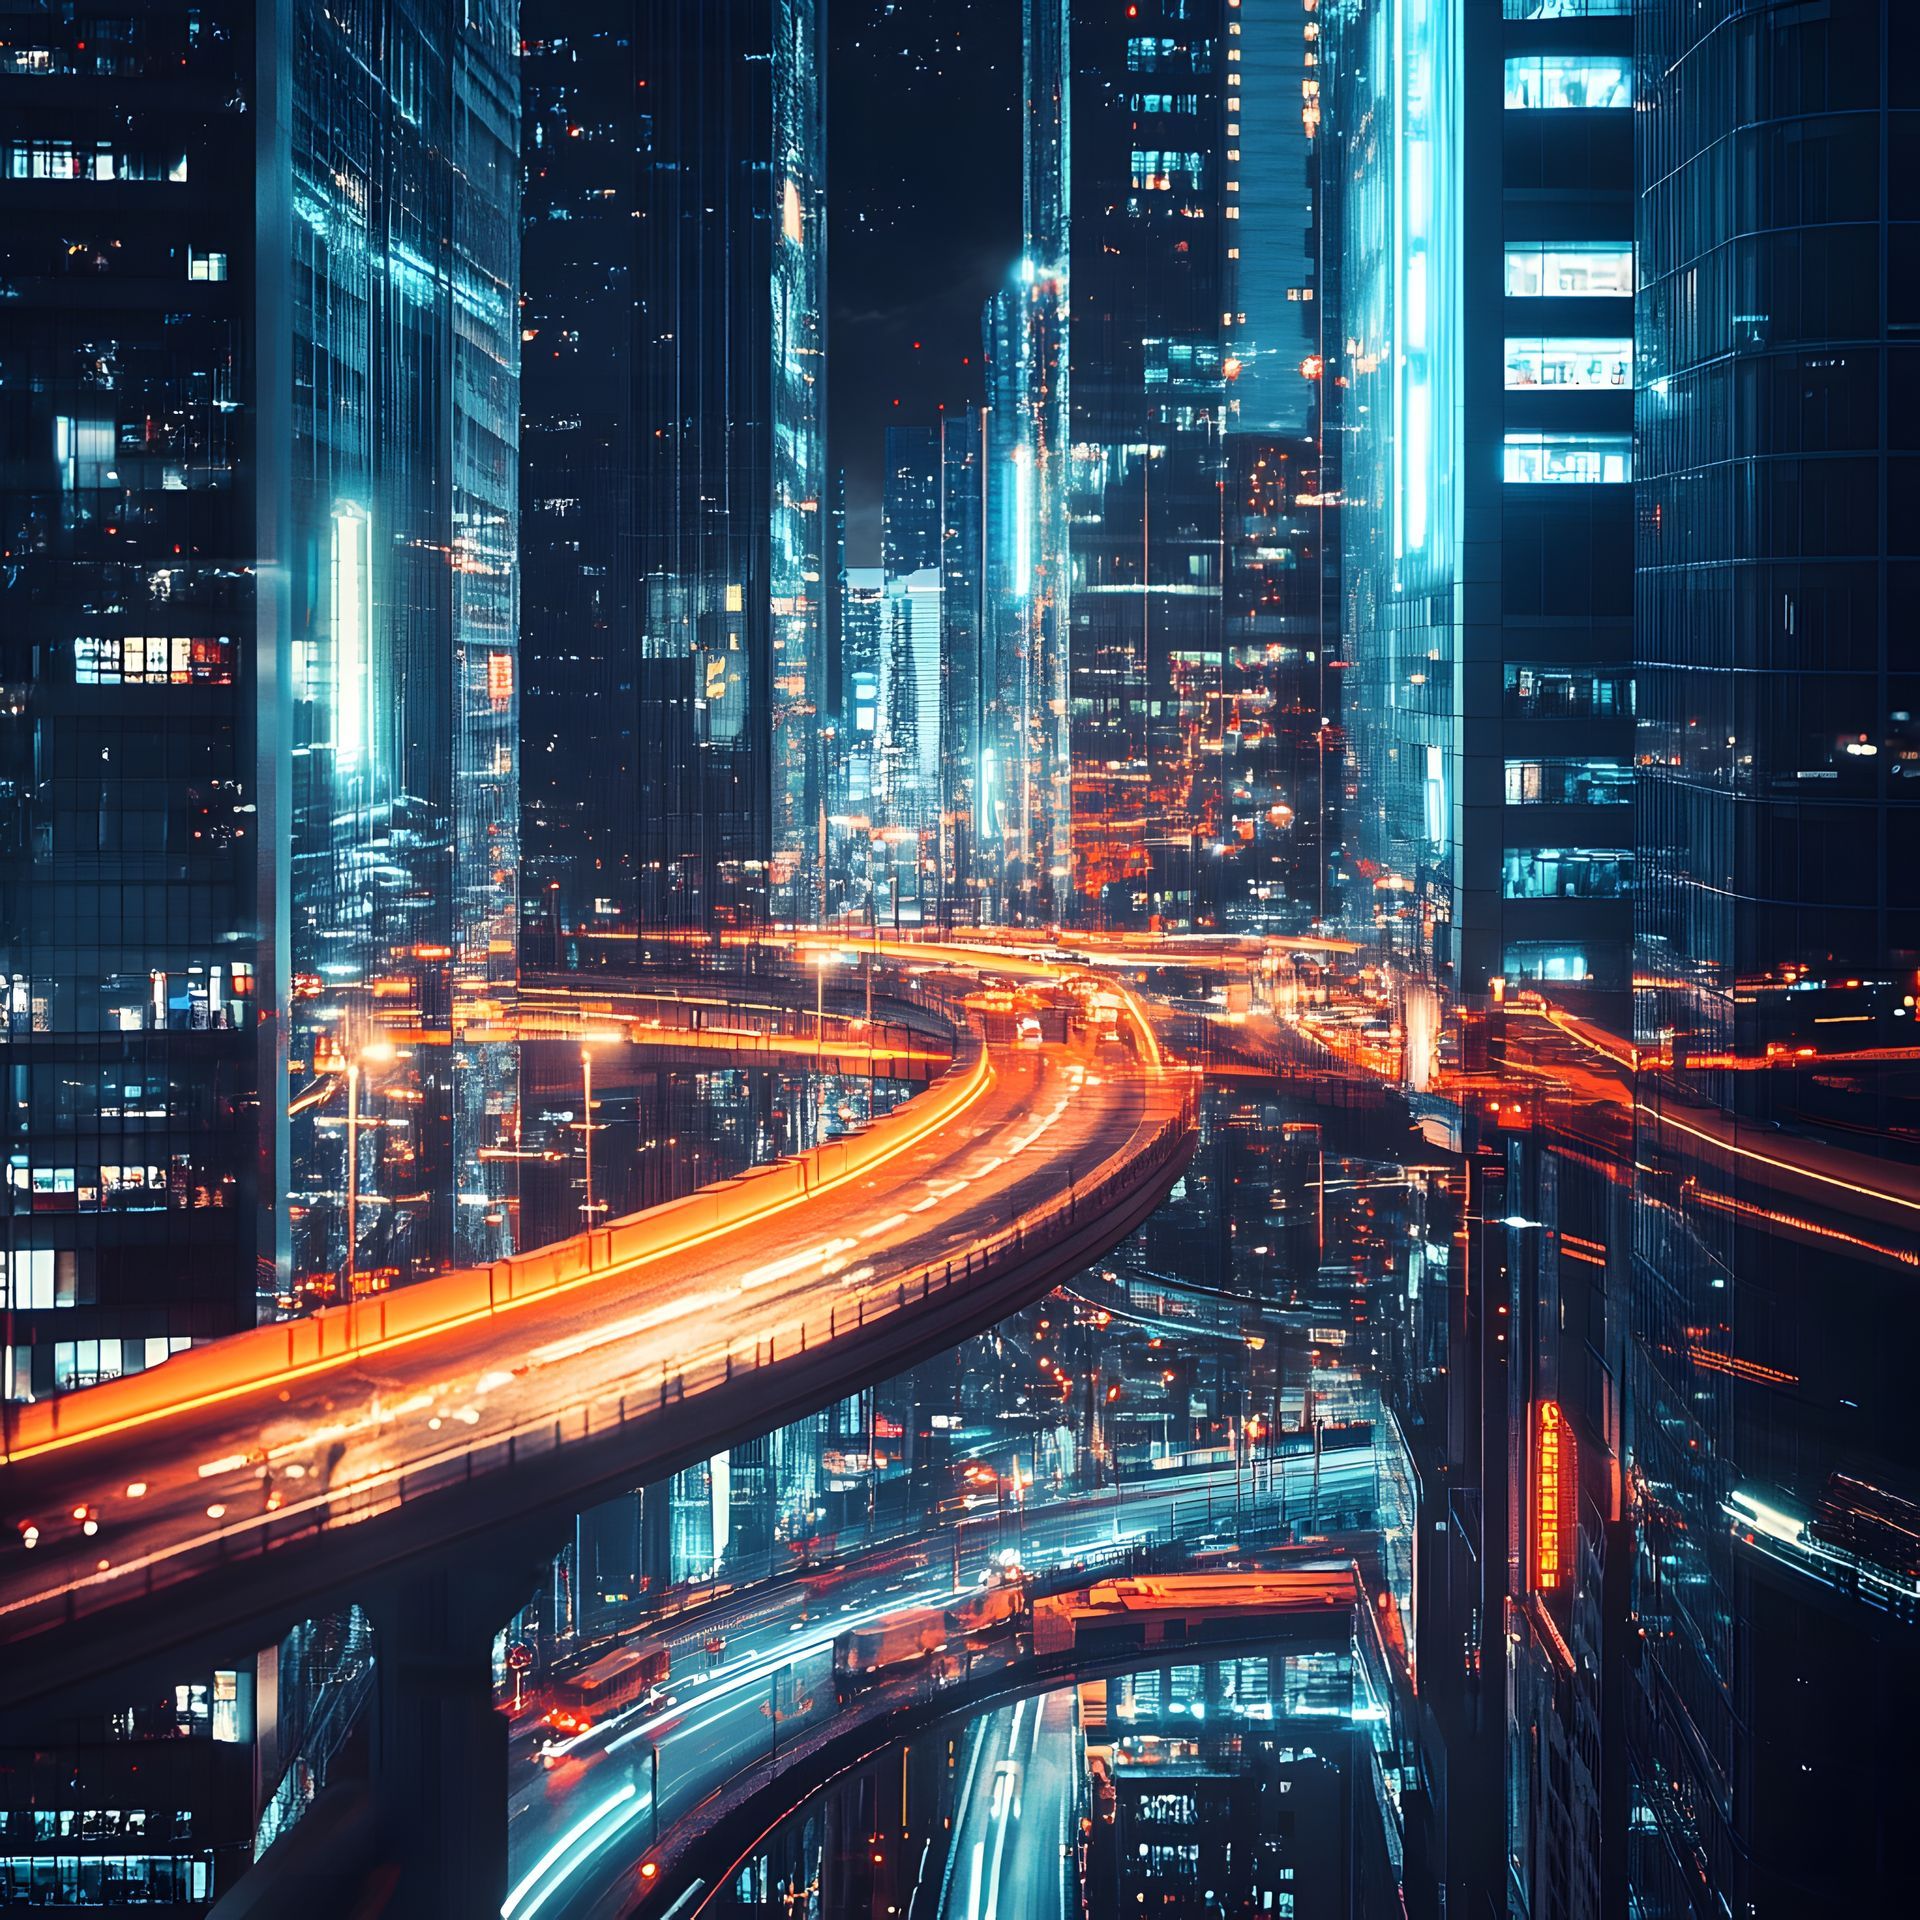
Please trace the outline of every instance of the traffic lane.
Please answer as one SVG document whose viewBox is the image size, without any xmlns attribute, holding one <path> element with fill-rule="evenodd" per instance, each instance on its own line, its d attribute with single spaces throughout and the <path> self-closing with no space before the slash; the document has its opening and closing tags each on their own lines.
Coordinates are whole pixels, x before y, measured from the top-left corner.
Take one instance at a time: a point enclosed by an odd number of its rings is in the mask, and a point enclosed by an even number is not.
<svg viewBox="0 0 1920 1920">
<path fill-rule="evenodd" d="M 1055 1693 L 994 1710 L 978 1723 L 972 1739 L 939 1910 L 944 1920 L 1001 1920 L 1058 1920 L 1063 1913 L 1061 1858 L 1063 1804 L 1058 1778 L 1050 1784 L 1035 1777 L 1036 1760 L 1046 1742 L 1045 1762 L 1050 1765 L 1057 1757 L 1048 1738 L 1048 1718 L 1059 1719 L 1061 1695 Z"/>
<path fill-rule="evenodd" d="M 540 1317 L 540 1343 L 522 1363 L 484 1368 L 497 1355 L 504 1323 L 479 1322 L 448 1339 L 379 1356 L 377 1365 L 349 1367 L 205 1409 L 167 1426 L 168 1458 L 142 1469 L 151 1431 L 86 1443 L 10 1469 L 8 1491 L 19 1518 L 43 1515 L 42 1561 L 8 1568 L 5 1606 L 43 1591 L 50 1546 L 66 1545 L 64 1582 L 92 1556 L 114 1560 L 212 1540 L 229 1513 L 325 1509 L 337 1487 L 358 1488 L 447 1453 L 443 1432 L 467 1448 L 626 1390 L 640 1376 L 718 1356 L 731 1344 L 798 1326 L 797 1311 L 831 1304 L 823 1288 L 885 1290 L 885 1275 L 938 1260 L 1057 1195 L 1061 1159 L 1083 1178 L 1136 1133 L 1147 1102 L 1143 1081 L 1118 1063 L 1056 1048 L 1009 1053 L 994 1087 L 961 1121 L 903 1152 L 900 1163 L 782 1215 L 746 1224 L 726 1236 L 727 1266 L 702 1269 L 696 1256 L 644 1261 L 647 1311 L 609 1333 L 604 1316 L 637 1277 L 631 1265 L 568 1297 L 565 1312 Z M 83 1506 L 100 1517 L 100 1534 L 83 1539 L 65 1520 Z M 819 1230 L 820 1259 L 794 1258 L 792 1245 Z M 721 1340 L 687 1354 L 686 1322 Z M 138 1533 L 126 1534 L 127 1515 L 138 1514 Z"/>
<path fill-rule="evenodd" d="M 145 1483 L 147 1533 L 164 1541 L 169 1519 L 178 1540 L 211 1537 L 201 1517 L 221 1522 L 230 1499 L 269 1511 L 292 1505 L 289 1493 L 311 1478 L 324 1494 L 418 1466 L 421 1450 L 396 1446 L 396 1423 L 413 1419 L 434 1435 L 464 1423 L 474 1441 L 487 1441 L 499 1426 L 541 1421 L 629 1389 L 639 1368 L 694 1366 L 754 1337 L 797 1335 L 800 1310 L 822 1307 L 821 1282 L 864 1285 L 881 1271 L 872 1259 L 855 1268 L 850 1257 L 864 1239 L 893 1272 L 940 1260 L 998 1222 L 979 1223 L 973 1199 L 956 1209 L 953 1195 L 973 1182 L 965 1164 L 969 1150 L 994 1140 L 985 1128 L 978 1138 L 946 1154 L 916 1153 L 908 1181 L 870 1182 L 865 1221 L 841 1215 L 828 1225 L 841 1228 L 822 1244 L 754 1266 L 759 1256 L 792 1246 L 772 1238 L 785 1221 L 734 1236 L 735 1275 L 709 1287 L 687 1286 L 705 1276 L 657 1275 L 654 1306 L 635 1323 L 606 1327 L 573 1312 L 520 1368 L 468 1380 L 418 1382 L 420 1377 L 361 1369 L 334 1379 L 318 1407 L 276 1409 L 263 1434 L 249 1423 L 206 1434 L 196 1478 L 171 1489 Z M 633 1338 L 698 1316 L 722 1332 L 720 1343 L 686 1352 L 682 1338 Z M 1003 1203 L 1012 1219 L 1052 1183 L 1045 1174 L 1015 1182 Z M 93 1478 L 71 1504 L 105 1507 Z M 39 1502 L 57 1513 L 68 1506 L 69 1487 Z M 552 1392 L 543 1373 L 555 1363 L 568 1363 Z M 876 1222 L 872 1214 L 898 1198 L 907 1205 Z M 483 1422 L 475 1400 L 484 1400 L 493 1419 Z"/>
<path fill-rule="evenodd" d="M 1159 1537 L 1179 1516 L 1180 1499 L 1211 1490 L 1223 1469 L 1194 1470 L 1116 1499 L 1111 1493 L 1047 1495 L 1030 1503 L 1021 1541 L 993 1515 L 944 1516 L 932 1521 L 915 1541 L 877 1543 L 870 1557 L 891 1561 L 917 1547 L 918 1561 L 887 1582 L 861 1582 L 863 1555 L 830 1570 L 836 1585 L 822 1594 L 800 1581 L 789 1587 L 743 1595 L 737 1608 L 706 1609 L 686 1628 L 638 1626 L 583 1650 L 580 1666 L 622 1645 L 661 1644 L 670 1652 L 669 1677 L 663 1689 L 680 1710 L 736 1679 L 745 1666 L 762 1673 L 769 1658 L 791 1663 L 828 1650 L 840 1632 L 894 1612 L 970 1593 L 1004 1565 L 1003 1555 L 1012 1547 L 1032 1572 L 1043 1573 L 1074 1558 L 1136 1538 Z M 668 1727 L 674 1713 L 632 1705 L 601 1714 L 587 1732 L 556 1743 L 570 1753 L 591 1753 L 638 1725 Z M 541 1718 L 554 1683 L 536 1690 L 539 1702 L 515 1722 L 515 1738 L 532 1748 L 547 1737 Z M 725 1642 L 723 1658 L 709 1666 L 706 1645 L 717 1636 Z"/>
<path fill-rule="evenodd" d="M 509 1916 L 515 1920 L 594 1912 L 610 1892 L 636 1891 L 635 1877 L 655 1834 L 653 1788 L 658 1783 L 660 1828 L 694 1810 L 722 1781 L 777 1762 L 779 1745 L 836 1711 L 830 1636 L 801 1649 L 775 1648 L 763 1663 L 740 1662 L 747 1669 L 646 1719 L 598 1753 L 575 1749 L 516 1790 L 510 1803 Z M 932 1604 L 953 1596 L 944 1587 L 913 1595 L 910 1604 Z"/>
<path fill-rule="evenodd" d="M 635 1877 L 652 1844 L 651 1806 L 644 1826 L 637 1812 L 616 1814 L 571 1842 L 540 1872 L 556 1844 L 574 1834 L 583 1815 L 608 1804 L 608 1784 L 635 1779 L 631 1754 L 639 1752 L 651 1786 L 651 1747 L 661 1750 L 661 1828 L 740 1775 L 766 1766 L 771 1756 L 768 1676 L 775 1665 L 799 1666 L 805 1675 L 793 1694 L 807 1703 L 781 1726 L 785 1737 L 835 1711 L 830 1669 L 831 1640 L 850 1626 L 966 1594 L 998 1559 L 998 1543 L 983 1540 L 961 1548 L 960 1577 L 949 1586 L 897 1582 L 884 1600 L 823 1613 L 805 1641 L 764 1634 L 745 1649 L 732 1649 L 712 1692 L 692 1693 L 665 1712 L 624 1716 L 569 1744 L 568 1765 L 546 1791 L 532 1791 L 514 1803 L 509 1884 L 541 1896 L 540 1920 L 598 1920 L 602 1914 L 621 1913 L 639 1886 Z M 1065 1558 L 1136 1538 L 1156 1538 L 1159 1520 L 1208 1477 L 1197 1472 L 1128 1505 L 1125 1528 L 1115 1528 L 1112 1516 L 1075 1511 L 1077 1498 L 1037 1533 L 1028 1565 L 1044 1569 L 1048 1547 Z M 1065 1771 L 1041 1783 L 1043 1795 L 1061 1789 L 1069 1819 L 1079 1757 L 1073 1750 Z M 1030 1876 L 1042 1872 L 1047 1842 L 1025 1833 L 1021 1843 L 1041 1848 L 1020 1870 Z M 952 1542 L 930 1541 L 933 1559 L 943 1560 Z M 1070 1716 L 1063 1735 L 1072 1748 Z M 1055 1740 L 1064 1728 L 1048 1721 Z"/>
<path fill-rule="evenodd" d="M 1076 1695 L 1063 1689 L 1028 1702 L 1031 1730 L 1011 1809 L 1004 1818 L 1008 1842 L 980 1920 L 1029 1920 L 1063 1920 L 1069 1909 L 1068 1850 L 1079 1760 L 1075 1737 Z"/>
</svg>

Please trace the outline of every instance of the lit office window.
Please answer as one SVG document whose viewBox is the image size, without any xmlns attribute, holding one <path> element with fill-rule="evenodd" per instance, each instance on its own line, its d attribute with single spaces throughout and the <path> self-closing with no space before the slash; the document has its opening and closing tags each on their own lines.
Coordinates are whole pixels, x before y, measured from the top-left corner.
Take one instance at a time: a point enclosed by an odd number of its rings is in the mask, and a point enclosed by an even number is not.
<svg viewBox="0 0 1920 1920">
<path fill-rule="evenodd" d="M 188 279 L 196 281 L 225 281 L 228 277 L 228 255 L 224 252 L 201 253 L 190 249 L 188 260 Z"/>
<path fill-rule="evenodd" d="M 1596 17 L 1624 17 L 1631 13 L 1632 0 L 1504 0 L 1503 17 L 1508 20 L 1533 20 Z"/>
<path fill-rule="evenodd" d="M 1608 759 L 1541 759 L 1505 761 L 1505 800 L 1507 805 L 1610 805 L 1631 803 L 1633 770 L 1621 761 Z"/>
<path fill-rule="evenodd" d="M 1505 851 L 1502 894 L 1509 900 L 1548 899 L 1608 900 L 1625 897 L 1632 885 L 1633 853 L 1622 849 L 1565 848 L 1510 848 Z"/>
<path fill-rule="evenodd" d="M 1554 942 L 1515 942 L 1504 948 L 1503 971 L 1508 981 L 1560 982 L 1564 983 L 1581 982 L 1592 977 L 1585 950 Z"/>
<path fill-rule="evenodd" d="M 1631 64 L 1628 56 L 1565 54 L 1510 56 L 1505 63 L 1505 106 L 1516 109 L 1592 109 L 1625 108 L 1631 105 Z"/>
<path fill-rule="evenodd" d="M 1503 448 L 1503 480 L 1509 484 L 1622 484 L 1632 478 L 1631 439 L 1630 434 L 1508 433 Z"/>
<path fill-rule="evenodd" d="M 1556 338 L 1524 337 L 1508 339 L 1505 344 L 1505 386 L 1509 391 L 1540 389 L 1571 390 L 1630 390 L 1631 383 L 1632 342 L 1626 338 Z"/>
<path fill-rule="evenodd" d="M 1633 681 L 1630 672 L 1618 667 L 1554 666 L 1507 663 L 1504 669 L 1505 716 L 1520 719 L 1546 719 L 1629 716 L 1634 712 Z"/>
<path fill-rule="evenodd" d="M 1131 156 L 1132 185 L 1137 189 L 1168 191 L 1177 184 L 1198 189 L 1204 173 L 1204 157 L 1197 151 L 1148 150 L 1134 149 Z"/>
<path fill-rule="evenodd" d="M 1505 294 L 1517 298 L 1554 296 L 1577 297 L 1630 297 L 1634 290 L 1633 250 L 1630 245 L 1580 246 L 1530 242 L 1507 244 Z"/>
</svg>

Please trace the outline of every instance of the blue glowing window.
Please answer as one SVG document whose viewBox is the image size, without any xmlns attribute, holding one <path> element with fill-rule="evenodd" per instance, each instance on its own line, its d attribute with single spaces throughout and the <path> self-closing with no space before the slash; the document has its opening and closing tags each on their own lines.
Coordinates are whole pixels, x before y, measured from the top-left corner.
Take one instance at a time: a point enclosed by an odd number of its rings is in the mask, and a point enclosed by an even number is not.
<svg viewBox="0 0 1920 1920">
<path fill-rule="evenodd" d="M 1587 956 L 1583 949 L 1550 942 L 1515 942 L 1505 948 L 1502 971 L 1509 981 L 1562 982 L 1582 982 L 1592 977 Z"/>
<path fill-rule="evenodd" d="M 1503 480 L 1508 484 L 1624 484 L 1632 479 L 1632 446 L 1630 434 L 1508 433 L 1503 448 Z"/>
<path fill-rule="evenodd" d="M 1509 337 L 1505 343 L 1505 385 L 1508 390 L 1630 390 L 1632 385 L 1632 341 L 1627 337 L 1585 338 Z"/>
<path fill-rule="evenodd" d="M 1632 245 L 1577 246 L 1537 242 L 1508 243 L 1505 255 L 1505 293 L 1512 298 L 1559 297 L 1630 297 L 1635 289 Z"/>
<path fill-rule="evenodd" d="M 1505 105 L 1514 109 L 1623 109 L 1632 105 L 1631 62 L 1627 56 L 1542 54 L 1507 57 L 1505 64 Z"/>
</svg>

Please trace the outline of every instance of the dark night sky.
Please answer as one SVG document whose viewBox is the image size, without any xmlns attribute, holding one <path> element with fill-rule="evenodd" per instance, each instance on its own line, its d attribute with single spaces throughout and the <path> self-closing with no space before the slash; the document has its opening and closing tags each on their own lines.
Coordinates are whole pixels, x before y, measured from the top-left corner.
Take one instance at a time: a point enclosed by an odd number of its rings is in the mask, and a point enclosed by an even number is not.
<svg viewBox="0 0 1920 1920">
<path fill-rule="evenodd" d="M 850 565 L 878 565 L 880 489 L 887 424 L 931 424 L 941 407 L 981 401 L 980 316 L 982 305 L 1016 263 L 1021 242 L 1019 127 L 1021 0 L 829 0 L 830 392 L 832 458 L 847 469 Z"/>
</svg>

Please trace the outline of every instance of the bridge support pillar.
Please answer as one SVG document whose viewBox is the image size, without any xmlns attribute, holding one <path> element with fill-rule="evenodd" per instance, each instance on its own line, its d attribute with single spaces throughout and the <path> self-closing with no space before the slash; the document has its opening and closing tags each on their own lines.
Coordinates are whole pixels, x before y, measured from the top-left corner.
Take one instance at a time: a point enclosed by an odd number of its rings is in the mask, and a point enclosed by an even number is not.
<svg viewBox="0 0 1920 1920">
<path fill-rule="evenodd" d="M 380 1850 L 396 1877 L 387 1911 L 417 1920 L 465 1920 L 498 1912 L 507 1894 L 508 1720 L 492 1703 L 492 1641 L 532 1592 L 545 1566 L 541 1553 L 495 1552 L 484 1559 L 463 1556 L 398 1577 L 367 1600 L 376 1630 L 375 1685 L 369 1748 L 371 1797 L 384 1835 Z"/>
</svg>

